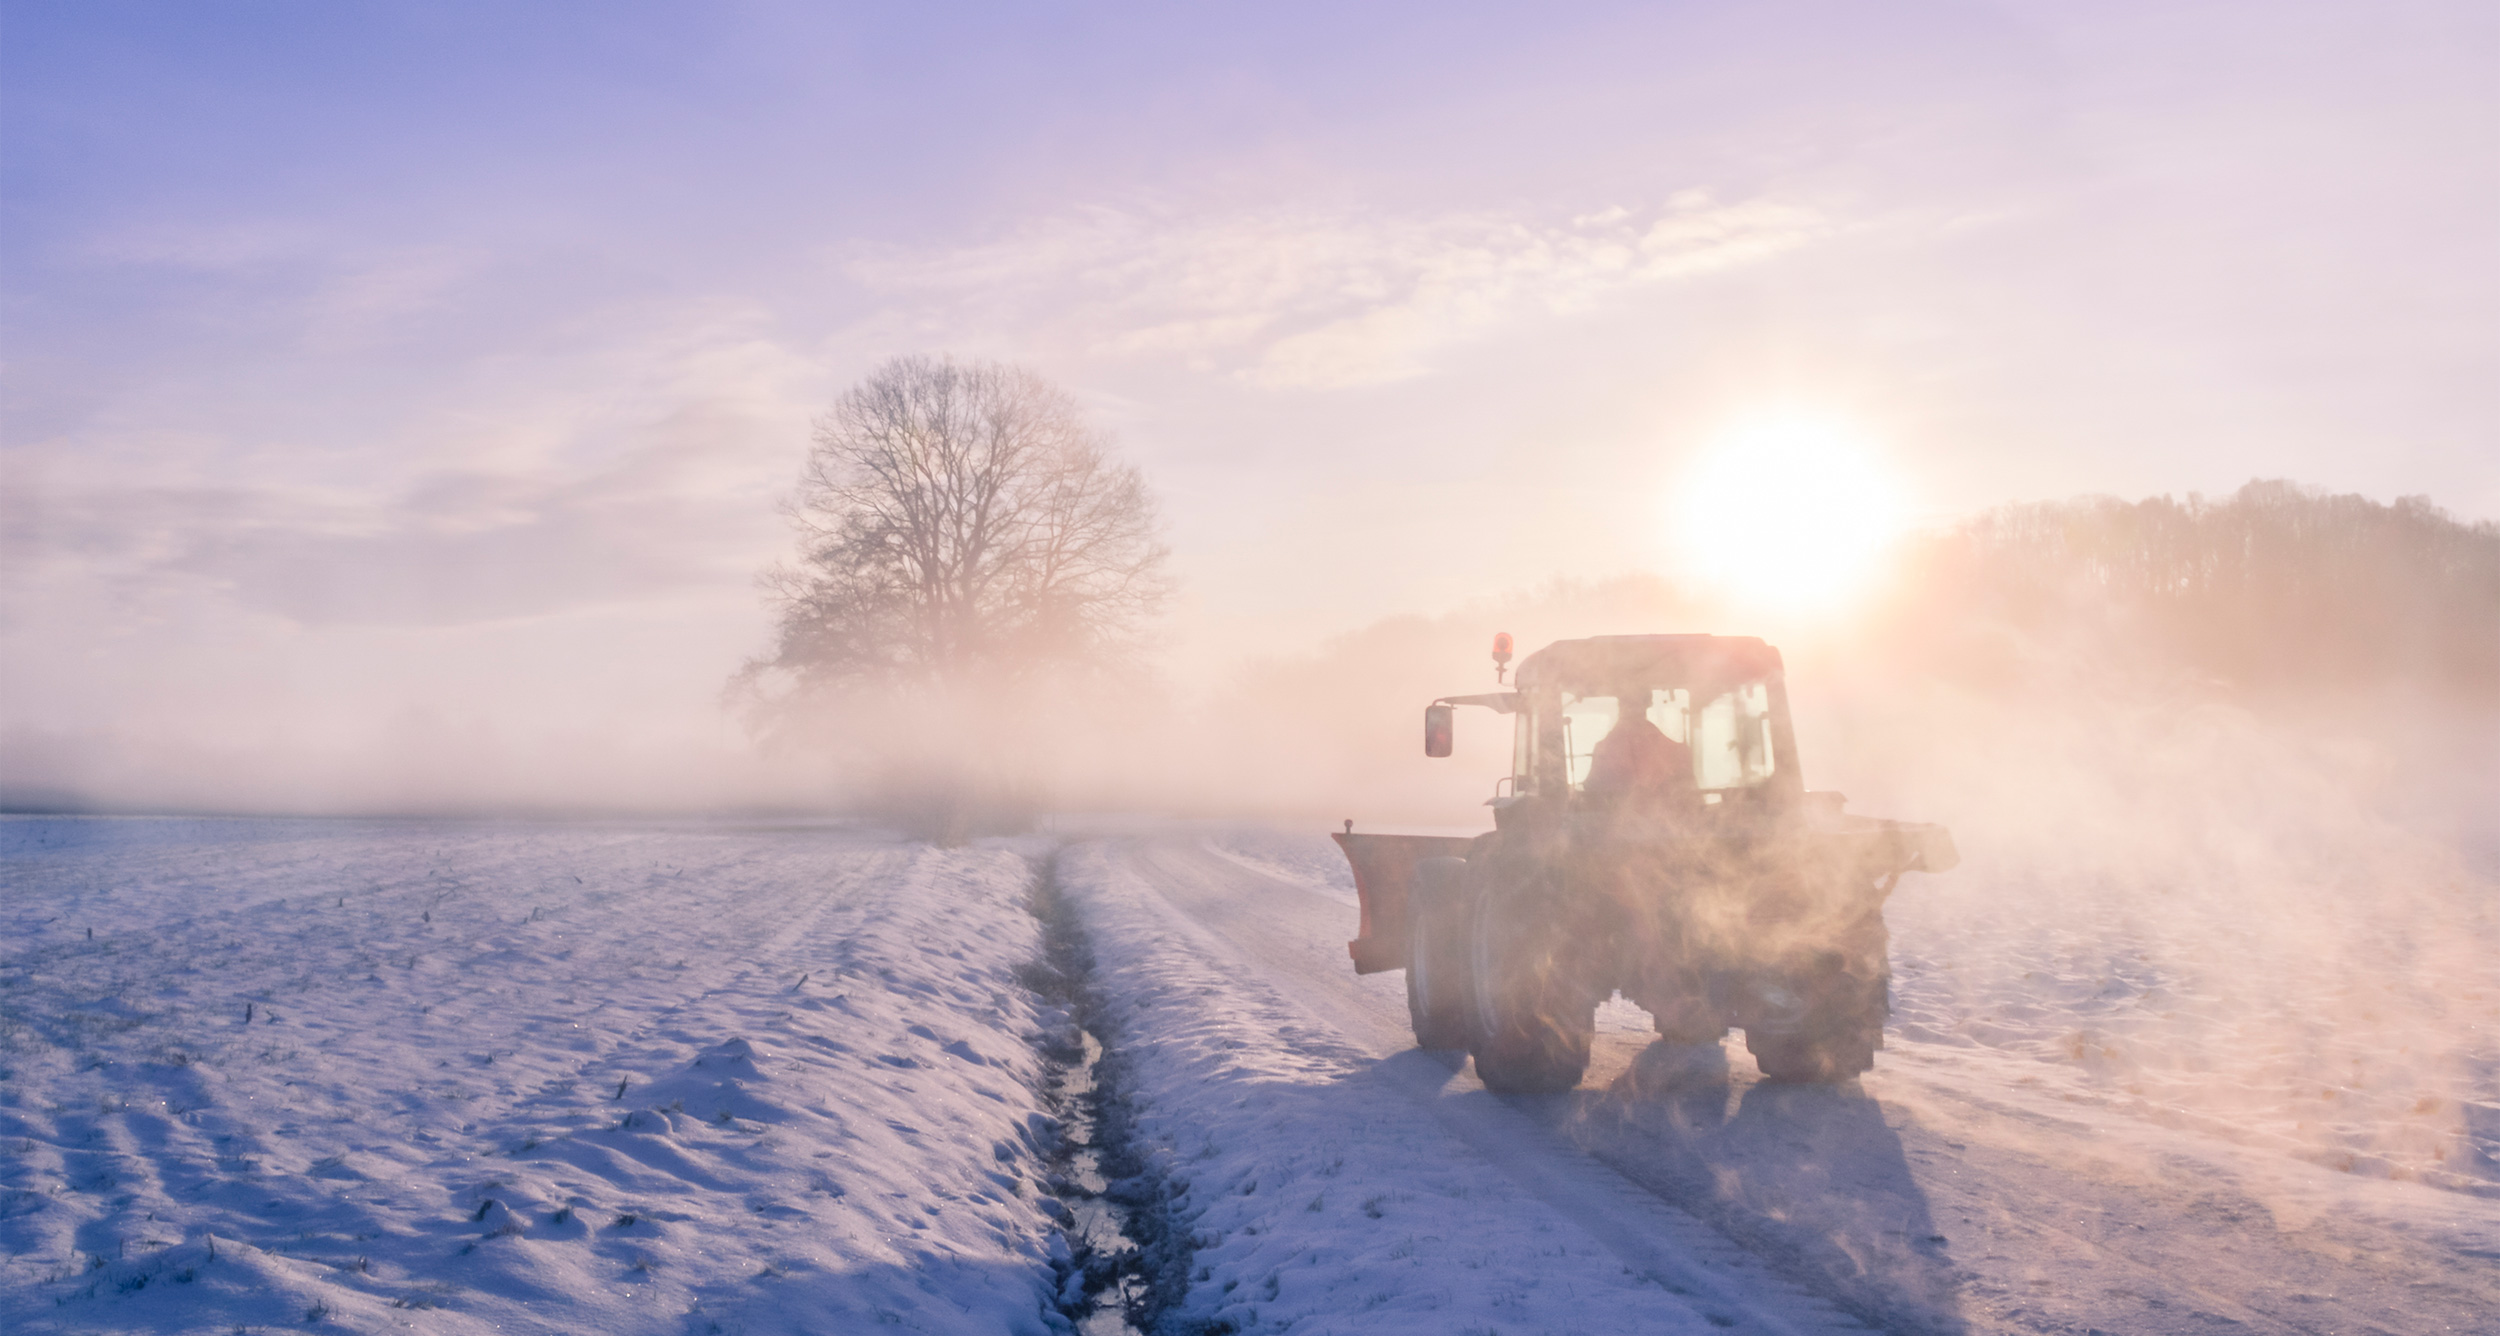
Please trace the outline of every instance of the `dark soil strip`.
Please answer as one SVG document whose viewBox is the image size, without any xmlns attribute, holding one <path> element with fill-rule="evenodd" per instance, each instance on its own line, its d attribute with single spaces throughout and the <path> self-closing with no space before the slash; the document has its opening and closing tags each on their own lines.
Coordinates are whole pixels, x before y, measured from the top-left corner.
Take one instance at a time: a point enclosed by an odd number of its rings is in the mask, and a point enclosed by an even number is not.
<svg viewBox="0 0 2500 1336">
<path fill-rule="evenodd" d="M 1024 983 L 1045 1003 L 1047 1027 L 1040 1043 L 1051 1070 L 1043 1095 L 1061 1126 L 1047 1165 L 1047 1186 L 1055 1198 L 1066 1247 L 1053 1249 L 1061 1310 L 1084 1336 L 1194 1336 L 1165 1321 L 1186 1294 L 1192 1249 L 1188 1234 L 1171 1215 L 1172 1189 L 1133 1142 L 1133 1110 L 1125 1089 L 1116 1020 L 1101 1010 L 1091 988 L 1094 959 L 1077 914 L 1058 888 L 1055 855 L 1038 867 L 1029 907 L 1044 928 L 1044 955 L 1025 970 Z"/>
</svg>

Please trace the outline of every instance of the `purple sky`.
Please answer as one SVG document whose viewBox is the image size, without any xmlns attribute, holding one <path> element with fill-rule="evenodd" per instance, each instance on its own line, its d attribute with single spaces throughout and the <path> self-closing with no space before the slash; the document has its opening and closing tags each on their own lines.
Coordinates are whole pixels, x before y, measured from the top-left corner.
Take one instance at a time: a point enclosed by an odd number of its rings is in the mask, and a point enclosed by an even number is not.
<svg viewBox="0 0 2500 1336">
<path fill-rule="evenodd" d="M 2016 498 L 2226 490 L 2267 475 L 2500 518 L 2500 10 L 2486 4 L 1764 4 L 1593 6 L 1093 6 L 35 4 L 0 2 L 0 198 L 6 590 L 0 593 L 0 777 L 147 797 L 152 776 L 252 775 L 237 800 L 286 804 L 424 790 L 500 766 L 518 791 L 619 774 L 731 772 L 741 743 L 713 704 L 722 677 L 766 635 L 749 580 L 784 544 L 776 513 L 817 407 L 889 353 L 942 350 L 1032 363 L 1091 403 L 1164 493 L 1184 594 L 1170 656 L 1180 680 L 1401 611 L 1436 611 L 1487 589 L 1662 566 L 1665 489 L 1716 424 L 1765 404 L 1803 404 L 1861 425 L 1929 521 Z"/>
</svg>

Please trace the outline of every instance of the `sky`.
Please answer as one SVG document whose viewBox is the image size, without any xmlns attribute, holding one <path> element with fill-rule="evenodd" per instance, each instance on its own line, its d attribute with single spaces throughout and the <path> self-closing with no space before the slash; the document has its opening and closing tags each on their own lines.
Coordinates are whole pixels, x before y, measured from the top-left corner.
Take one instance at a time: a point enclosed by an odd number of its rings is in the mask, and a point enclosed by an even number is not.
<svg viewBox="0 0 2500 1336">
<path fill-rule="evenodd" d="M 1026 363 L 1074 392 L 1160 494 L 1180 587 L 1162 652 L 1174 682 L 1211 684 L 1246 654 L 1288 654 L 1374 620 L 1558 578 L 1678 570 L 1676 489 L 1743 423 L 1785 412 L 1846 424 L 1920 525 L 2019 499 L 2223 491 L 2268 476 L 2499 519 L 2500 11 L 2486 4 L 2022 3 L 1520 5 L 0 4 L 0 785 L 156 803 L 322 809 L 469 793 L 665 804 L 755 793 L 748 743 L 718 702 L 725 677 L 770 638 L 753 579 L 789 548 L 777 503 L 795 479 L 813 415 L 887 356 L 921 351 Z"/>
</svg>

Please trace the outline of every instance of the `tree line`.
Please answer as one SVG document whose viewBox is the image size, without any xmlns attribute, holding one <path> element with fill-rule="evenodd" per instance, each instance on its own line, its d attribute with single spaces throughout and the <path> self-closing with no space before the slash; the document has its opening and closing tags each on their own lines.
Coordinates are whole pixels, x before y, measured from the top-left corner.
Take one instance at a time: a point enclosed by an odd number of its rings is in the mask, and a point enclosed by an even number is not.
<svg viewBox="0 0 2500 1336">
<path fill-rule="evenodd" d="M 2500 696 L 2500 524 L 2462 522 L 2421 496 L 2388 504 L 2275 481 L 2252 481 L 2227 498 L 2086 498 L 1998 507 L 1918 544 L 1905 588 L 1910 613 L 1926 620 L 2009 626 L 2079 654 L 2153 668 L 2182 670 L 2255 691 L 2405 684 L 2486 699 Z"/>
</svg>

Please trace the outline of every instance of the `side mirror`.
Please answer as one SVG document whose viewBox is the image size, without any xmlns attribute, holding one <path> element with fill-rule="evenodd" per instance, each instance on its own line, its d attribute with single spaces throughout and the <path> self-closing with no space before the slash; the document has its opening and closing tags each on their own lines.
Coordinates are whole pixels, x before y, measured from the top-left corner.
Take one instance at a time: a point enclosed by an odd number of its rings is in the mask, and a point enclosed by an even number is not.
<svg viewBox="0 0 2500 1336">
<path fill-rule="evenodd" d="M 1425 718 L 1425 755 L 1432 758 L 1447 758 L 1452 752 L 1455 707 L 1445 704 L 1434 704 L 1427 707 Z"/>
</svg>

